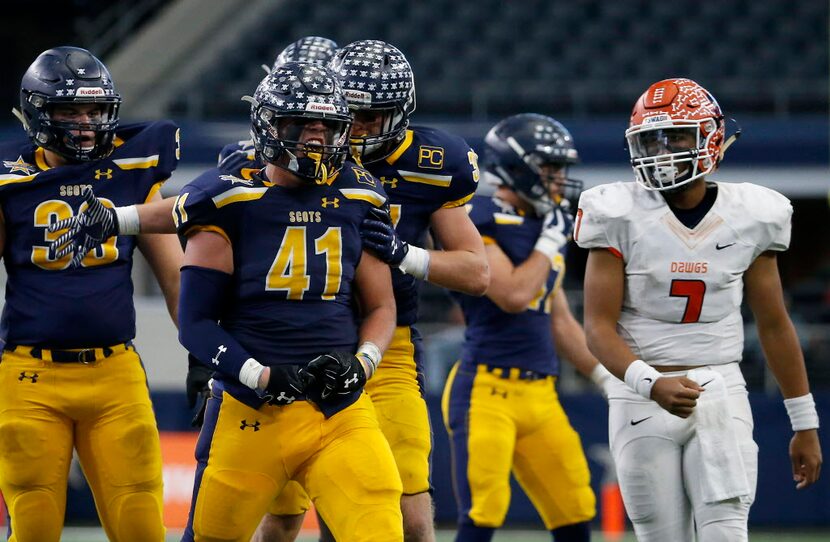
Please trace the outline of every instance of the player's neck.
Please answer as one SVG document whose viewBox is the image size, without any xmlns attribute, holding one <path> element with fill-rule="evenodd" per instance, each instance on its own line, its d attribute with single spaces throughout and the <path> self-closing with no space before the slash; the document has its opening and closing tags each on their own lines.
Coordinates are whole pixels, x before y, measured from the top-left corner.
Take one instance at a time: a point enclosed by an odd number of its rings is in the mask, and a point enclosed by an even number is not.
<svg viewBox="0 0 830 542">
<path fill-rule="evenodd" d="M 533 214 L 534 210 L 531 204 L 526 201 L 513 190 L 503 186 L 499 186 L 496 191 L 496 196 L 502 201 L 512 206 L 522 213 L 525 214 Z"/>
<path fill-rule="evenodd" d="M 268 180 L 274 184 L 288 188 L 295 188 L 304 184 L 305 182 L 297 176 L 286 170 L 272 164 L 268 163 L 265 168 L 264 173 Z"/>
<path fill-rule="evenodd" d="M 704 178 L 700 178 L 679 189 L 681 190 L 664 192 L 663 195 L 669 205 L 678 209 L 692 209 L 699 205 L 703 200 L 706 194 L 706 184 Z"/>
<path fill-rule="evenodd" d="M 44 148 L 44 158 L 47 165 L 51 168 L 62 166 L 68 164 L 68 160 L 64 157 L 50 150 Z"/>
</svg>

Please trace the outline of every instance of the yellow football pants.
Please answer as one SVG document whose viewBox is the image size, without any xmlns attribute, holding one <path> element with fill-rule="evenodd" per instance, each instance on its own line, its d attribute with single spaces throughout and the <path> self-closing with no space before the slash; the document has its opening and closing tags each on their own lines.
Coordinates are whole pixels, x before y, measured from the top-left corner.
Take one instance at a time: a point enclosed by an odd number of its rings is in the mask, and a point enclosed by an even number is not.
<svg viewBox="0 0 830 542">
<path fill-rule="evenodd" d="M 503 524 L 510 502 L 510 480 L 511 470 L 549 529 L 591 520 L 595 515 L 595 496 L 590 486 L 590 474 L 579 436 L 571 426 L 559 402 L 552 377 L 535 380 L 519 379 L 519 371 L 515 369 L 503 376 L 500 368 L 491 373 L 485 365 L 479 365 L 476 373 L 460 370 L 458 363 L 450 373 L 442 401 L 444 420 L 451 437 L 454 482 L 460 522 L 472 521 L 476 526 L 498 528 Z"/>
<path fill-rule="evenodd" d="M 163 542 L 165 535 L 162 519 L 162 464 L 159 437 L 146 383 L 146 377 L 138 356 L 132 348 L 90 364 L 56 363 L 35 358 L 18 348 L 16 352 L 4 351 L 0 360 L 0 486 L 11 516 L 12 542 L 58 542 L 63 525 L 66 500 L 67 478 L 74 445 L 93 494 L 100 519 L 110 541 Z"/>
<path fill-rule="evenodd" d="M 256 411 L 223 392 L 221 397 L 211 397 L 197 448 L 197 458 L 201 464 L 197 470 L 195 500 L 191 512 L 191 525 L 184 535 L 187 541 L 191 535 L 195 541 L 248 541 L 271 503 L 289 480 L 294 480 L 305 489 L 337 540 L 363 541 L 385 541 L 403 540 L 402 516 L 400 510 L 401 485 L 389 446 L 379 429 L 371 401 L 365 394 L 354 404 L 328 419 L 308 402 L 298 402 L 285 406 L 265 405 Z"/>
</svg>

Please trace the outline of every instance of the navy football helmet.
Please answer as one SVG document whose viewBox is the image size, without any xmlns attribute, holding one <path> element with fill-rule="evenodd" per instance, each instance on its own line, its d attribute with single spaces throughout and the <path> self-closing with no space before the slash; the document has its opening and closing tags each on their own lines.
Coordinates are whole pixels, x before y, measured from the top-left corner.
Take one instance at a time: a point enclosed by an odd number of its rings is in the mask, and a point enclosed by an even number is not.
<svg viewBox="0 0 830 542">
<path fill-rule="evenodd" d="M 108 155 L 113 149 L 114 132 L 118 125 L 118 113 L 122 98 L 116 92 L 109 71 L 101 61 L 85 49 L 67 46 L 61 46 L 42 52 L 26 71 L 22 79 L 20 93 L 21 120 L 29 137 L 35 145 L 54 152 L 71 161 L 87 161 L 99 159 Z M 100 104 L 100 111 L 95 113 L 97 118 L 81 122 L 54 119 L 52 114 L 57 105 Z M 94 132 L 94 140 L 90 142 L 81 132 Z"/>
<path fill-rule="evenodd" d="M 305 180 L 321 183 L 325 182 L 340 169 L 349 153 L 348 136 L 352 120 L 347 103 L 335 74 L 329 68 L 309 63 L 289 62 L 279 67 L 260 82 L 253 97 L 246 98 L 251 104 L 252 137 L 257 154 L 262 160 L 287 170 Z"/>
<path fill-rule="evenodd" d="M 362 112 L 370 112 L 382 115 L 377 133 L 353 134 L 350 143 L 365 164 L 387 157 L 405 136 L 405 131 L 409 124 L 409 115 L 416 109 L 415 88 L 412 68 L 402 52 L 390 44 L 376 40 L 363 40 L 354 42 L 340 49 L 332 61 L 332 69 L 338 74 L 347 100 L 358 121 Z"/>
<path fill-rule="evenodd" d="M 338 50 L 338 46 L 336 42 L 328 38 L 316 36 L 306 36 L 295 41 L 283 49 L 276 58 L 270 71 L 274 71 L 282 65 L 288 62 L 308 62 L 324 66 L 328 66 Z"/>
<path fill-rule="evenodd" d="M 559 196 L 571 202 L 576 202 L 582 189 L 582 182 L 568 177 L 568 166 L 580 161 L 571 135 L 565 127 L 553 118 L 539 114 L 525 113 L 505 118 L 492 127 L 485 137 L 482 166 L 485 172 L 496 177 L 498 183 L 510 187 L 535 208 L 536 214 L 543 215 L 560 202 L 551 198 L 551 185 L 555 183 L 559 188 Z M 560 173 L 546 174 L 549 165 L 560 169 Z"/>
</svg>

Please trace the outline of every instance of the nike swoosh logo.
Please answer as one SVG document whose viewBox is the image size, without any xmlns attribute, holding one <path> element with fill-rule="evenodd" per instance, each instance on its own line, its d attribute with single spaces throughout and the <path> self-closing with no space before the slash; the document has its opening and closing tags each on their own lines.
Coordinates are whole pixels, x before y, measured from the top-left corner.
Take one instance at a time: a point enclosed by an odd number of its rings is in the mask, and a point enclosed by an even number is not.
<svg viewBox="0 0 830 542">
<path fill-rule="evenodd" d="M 711 379 L 705 383 L 699 385 L 702 387 L 704 387 L 708 384 L 711 383 L 714 379 L 715 378 Z"/>
<path fill-rule="evenodd" d="M 645 382 L 653 382 L 653 379 L 649 377 L 647 377 L 642 380 Z"/>
<path fill-rule="evenodd" d="M 642 419 L 635 421 L 636 420 L 631 420 L 630 423 L 631 426 L 635 426 L 651 418 L 653 416 L 649 416 Z"/>
<path fill-rule="evenodd" d="M 726 248 L 730 247 L 736 244 L 735 242 L 727 244 L 724 245 L 716 244 L 716 250 L 722 250 Z"/>
</svg>

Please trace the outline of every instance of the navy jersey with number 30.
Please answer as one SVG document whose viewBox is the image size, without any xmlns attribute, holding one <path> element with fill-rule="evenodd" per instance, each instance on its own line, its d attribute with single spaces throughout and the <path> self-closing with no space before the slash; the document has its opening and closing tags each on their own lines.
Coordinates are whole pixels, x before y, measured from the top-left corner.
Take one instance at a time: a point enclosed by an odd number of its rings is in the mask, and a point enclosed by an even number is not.
<svg viewBox="0 0 830 542">
<path fill-rule="evenodd" d="M 179 157 L 179 130 L 173 123 L 163 121 L 127 125 L 117 130 L 114 151 L 104 159 L 50 168 L 46 163 L 43 150 L 27 142 L 9 143 L 0 147 L 3 166 L 0 170 L 0 203 L 6 236 L 3 258 L 8 275 L 5 305 L 2 318 L 2 337 L 7 343 L 62 348 L 100 347 L 129 341 L 135 337 L 135 316 L 131 278 L 132 256 L 137 240 L 133 235 L 112 237 L 85 257 L 79 269 L 70 268 L 71 254 L 56 260 L 48 254 L 48 244 L 63 232 L 48 233 L 49 223 L 72 217 L 85 205 L 81 196 L 84 187 L 90 185 L 106 206 L 122 206 L 144 202 L 153 197 L 176 167 Z"/>
</svg>

